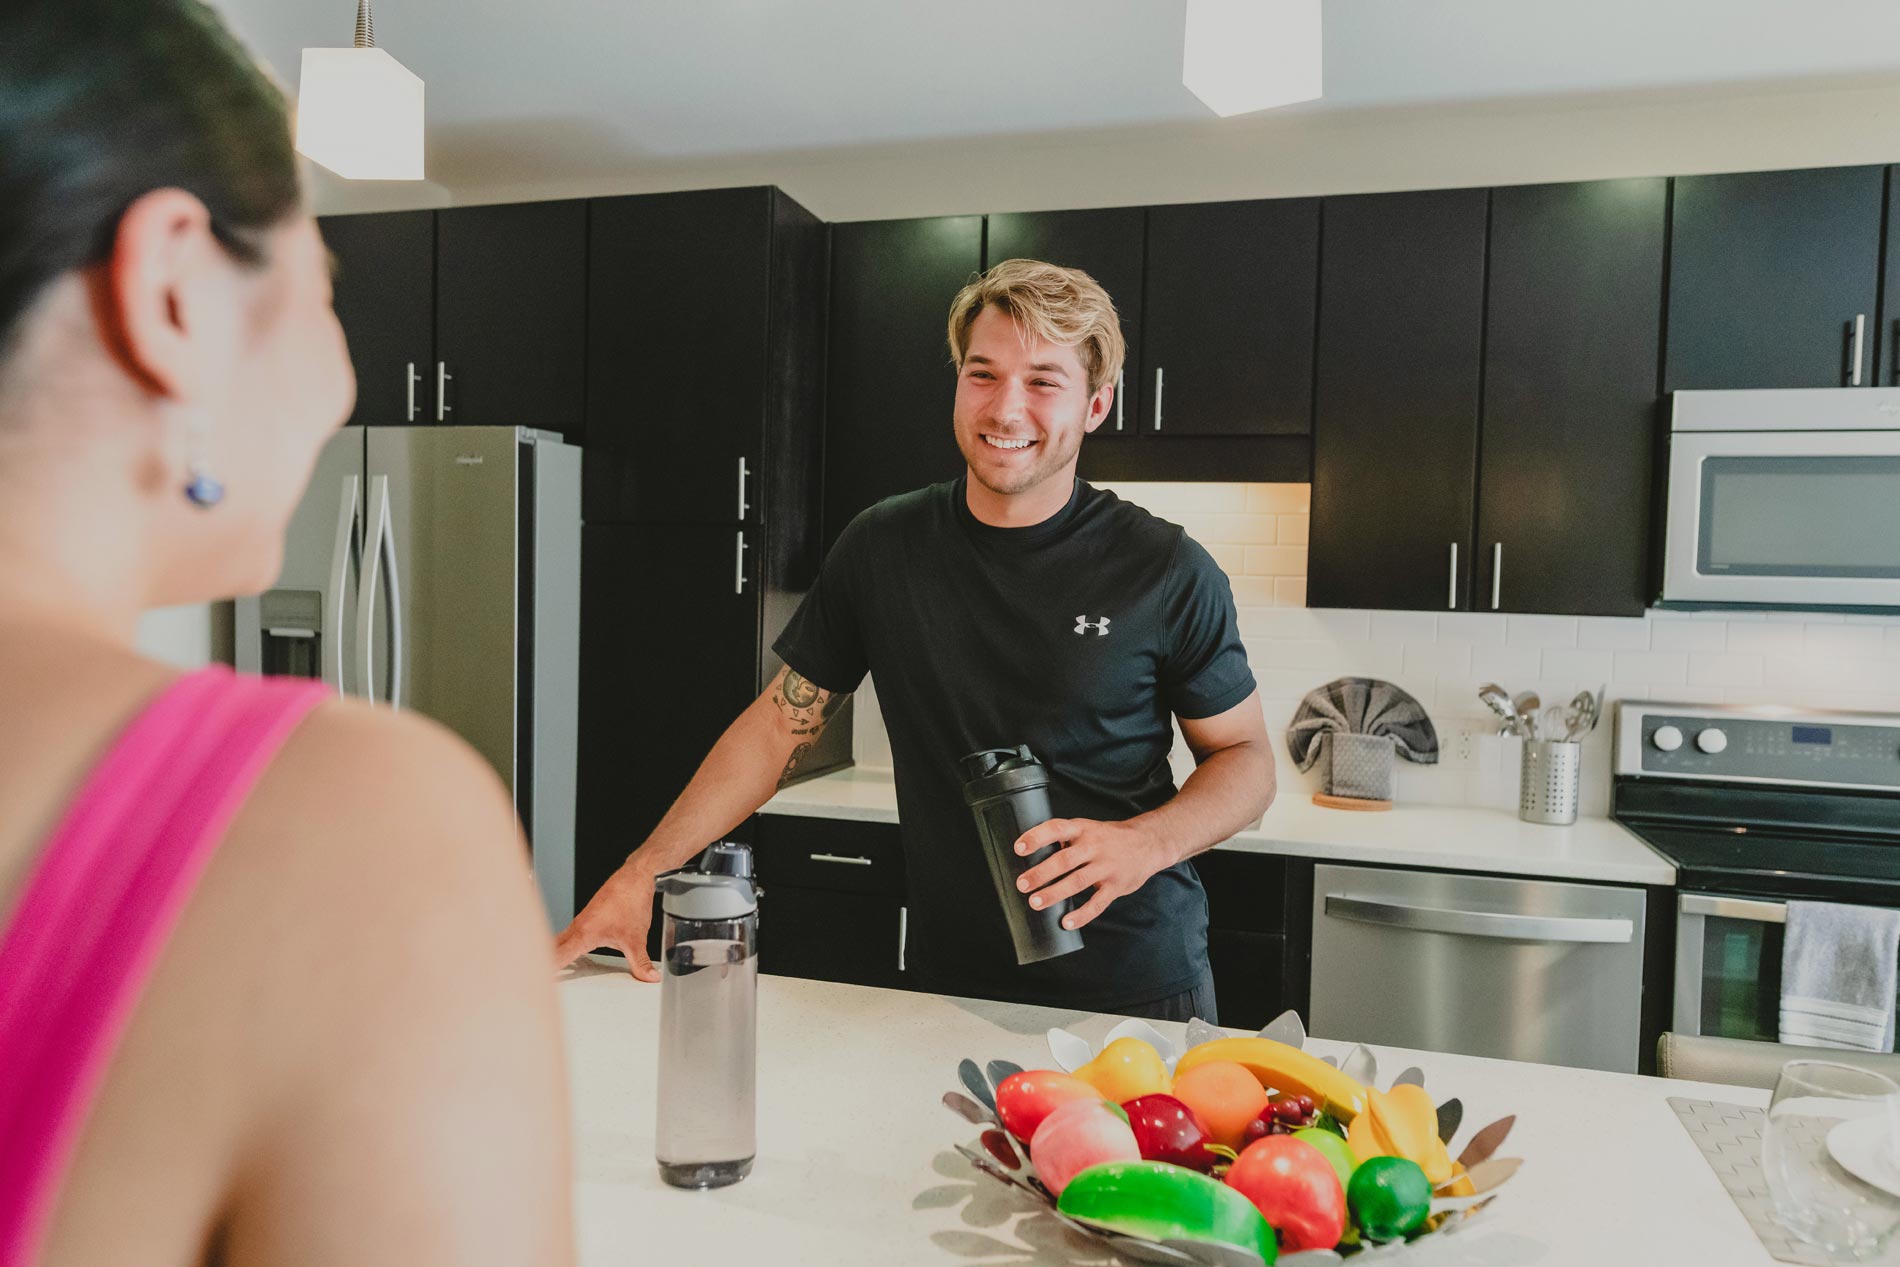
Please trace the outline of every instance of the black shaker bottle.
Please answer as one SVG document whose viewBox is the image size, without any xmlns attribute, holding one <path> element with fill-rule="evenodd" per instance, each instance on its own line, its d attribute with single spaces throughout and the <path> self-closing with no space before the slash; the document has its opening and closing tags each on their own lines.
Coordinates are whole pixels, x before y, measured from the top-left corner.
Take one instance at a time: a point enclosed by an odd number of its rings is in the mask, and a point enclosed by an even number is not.
<svg viewBox="0 0 1900 1267">
<path fill-rule="evenodd" d="M 1025 857 L 1015 852 L 1014 843 L 1029 830 L 1055 817 L 1047 790 L 1050 780 L 1048 769 L 1025 747 L 986 750 L 964 757 L 959 764 L 965 781 L 962 794 L 974 815 L 992 877 L 1008 926 L 1019 965 L 1051 959 L 1083 948 L 1082 932 L 1063 928 L 1060 920 L 1077 906 L 1074 896 L 1037 911 L 1029 906 L 1028 896 L 1016 887 L 1019 875 L 1055 853 L 1060 846 L 1053 843 Z"/>
</svg>

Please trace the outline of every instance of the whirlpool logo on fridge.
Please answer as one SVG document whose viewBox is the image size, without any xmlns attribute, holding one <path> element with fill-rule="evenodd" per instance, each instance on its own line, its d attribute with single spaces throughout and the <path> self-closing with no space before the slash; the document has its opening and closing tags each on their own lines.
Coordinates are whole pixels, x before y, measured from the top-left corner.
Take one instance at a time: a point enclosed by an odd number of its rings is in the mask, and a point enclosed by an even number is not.
<svg viewBox="0 0 1900 1267">
<path fill-rule="evenodd" d="M 1085 615 L 1077 615 L 1074 633 L 1079 636 L 1086 636 L 1092 629 L 1097 636 L 1106 637 L 1109 632 L 1110 618 L 1105 616 L 1097 620 L 1092 621 Z"/>
</svg>

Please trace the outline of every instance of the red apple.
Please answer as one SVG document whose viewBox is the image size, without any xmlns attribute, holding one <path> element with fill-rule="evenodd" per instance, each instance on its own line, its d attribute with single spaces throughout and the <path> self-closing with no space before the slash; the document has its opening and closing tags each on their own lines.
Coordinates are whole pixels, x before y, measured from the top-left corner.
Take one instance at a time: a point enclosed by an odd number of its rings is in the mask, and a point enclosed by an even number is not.
<svg viewBox="0 0 1900 1267">
<path fill-rule="evenodd" d="M 1076 1173 L 1103 1162 L 1138 1161 L 1142 1158 L 1131 1127 L 1117 1107 L 1098 1097 L 1095 1101 L 1075 1100 L 1056 1106 L 1037 1129 L 1029 1145 L 1030 1156 L 1043 1183 L 1058 1197 Z"/>
<path fill-rule="evenodd" d="M 1012 1074 L 996 1087 L 995 1097 L 998 1116 L 1004 1129 L 1026 1144 L 1032 1140 L 1037 1129 L 1048 1115 L 1061 1104 L 1078 1099 L 1106 1103 L 1095 1088 L 1070 1074 L 1051 1070 L 1032 1070 Z"/>
<path fill-rule="evenodd" d="M 1219 1157 L 1203 1147 L 1213 1139 L 1194 1111 L 1172 1095 L 1155 1093 L 1128 1100 L 1123 1105 L 1143 1159 L 1161 1161 L 1203 1172 L 1207 1172 Z"/>
<path fill-rule="evenodd" d="M 1290 1135 L 1269 1135 L 1247 1146 L 1227 1172 L 1225 1183 L 1247 1197 L 1281 1236 L 1281 1248 L 1288 1253 L 1336 1246 L 1345 1228 L 1347 1206 L 1345 1193 L 1332 1163 L 1314 1145 Z"/>
</svg>

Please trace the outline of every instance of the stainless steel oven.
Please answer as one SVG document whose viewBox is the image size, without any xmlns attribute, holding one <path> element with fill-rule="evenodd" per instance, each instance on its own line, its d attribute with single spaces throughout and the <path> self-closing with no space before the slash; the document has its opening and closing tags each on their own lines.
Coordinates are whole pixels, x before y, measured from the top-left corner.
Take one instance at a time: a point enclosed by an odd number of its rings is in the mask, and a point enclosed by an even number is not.
<svg viewBox="0 0 1900 1267">
<path fill-rule="evenodd" d="M 1664 522 L 1662 600 L 1665 606 L 1900 607 L 1900 388 L 1677 391 L 1671 401 L 1666 513 Z"/>
<path fill-rule="evenodd" d="M 1900 908 L 1900 716 L 1638 703 L 1618 707 L 1613 816 L 1678 865 L 1678 883 L 1672 1028 L 1676 1033 L 1777 1041 L 1786 903 L 1792 899 Z"/>
</svg>

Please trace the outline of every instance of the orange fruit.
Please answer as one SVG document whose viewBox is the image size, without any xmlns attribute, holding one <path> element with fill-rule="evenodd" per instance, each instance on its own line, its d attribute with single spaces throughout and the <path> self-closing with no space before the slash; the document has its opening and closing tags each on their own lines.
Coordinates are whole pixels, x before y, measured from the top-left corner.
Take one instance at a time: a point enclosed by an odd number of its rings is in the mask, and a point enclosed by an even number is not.
<svg viewBox="0 0 1900 1267">
<path fill-rule="evenodd" d="M 1172 1093 L 1198 1115 L 1216 1143 L 1238 1150 L 1243 1145 L 1246 1127 L 1266 1111 L 1270 1098 L 1265 1088 L 1242 1064 L 1229 1061 L 1215 1061 L 1193 1067 L 1175 1078 Z"/>
</svg>

